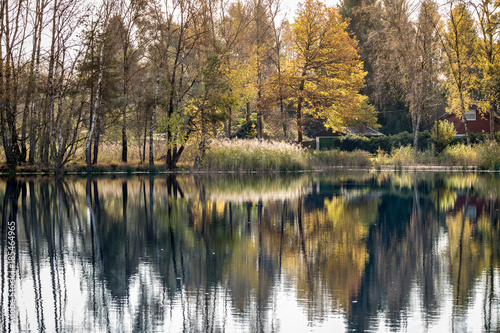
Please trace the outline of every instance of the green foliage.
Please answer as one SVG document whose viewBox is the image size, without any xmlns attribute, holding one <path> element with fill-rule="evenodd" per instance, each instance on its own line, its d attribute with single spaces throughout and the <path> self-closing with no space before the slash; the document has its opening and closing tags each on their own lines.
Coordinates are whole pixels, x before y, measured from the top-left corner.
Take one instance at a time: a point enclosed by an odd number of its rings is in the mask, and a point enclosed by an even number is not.
<svg viewBox="0 0 500 333">
<path fill-rule="evenodd" d="M 351 152 L 343 151 L 336 149 L 325 151 L 315 151 L 310 154 L 309 159 L 311 166 L 316 169 L 321 168 L 325 168 L 338 166 L 357 167 L 367 167 L 371 165 L 371 155 L 365 151 L 357 150 Z"/>
<path fill-rule="evenodd" d="M 431 131 L 431 137 L 436 146 L 436 149 L 438 153 L 442 152 L 449 144 L 453 139 L 456 134 L 456 131 L 453 124 L 446 120 L 442 121 L 438 121 L 433 127 Z"/>
<path fill-rule="evenodd" d="M 392 150 L 403 146 L 412 145 L 413 139 L 412 134 L 407 132 L 402 132 L 397 134 L 388 136 L 369 138 L 358 136 L 349 136 L 334 138 L 331 139 L 331 148 L 346 151 L 362 150 L 375 155 L 379 149 L 391 154 Z M 420 149 L 425 149 L 429 147 L 431 143 L 430 135 L 429 131 L 424 131 L 419 133 L 419 145 Z"/>
</svg>

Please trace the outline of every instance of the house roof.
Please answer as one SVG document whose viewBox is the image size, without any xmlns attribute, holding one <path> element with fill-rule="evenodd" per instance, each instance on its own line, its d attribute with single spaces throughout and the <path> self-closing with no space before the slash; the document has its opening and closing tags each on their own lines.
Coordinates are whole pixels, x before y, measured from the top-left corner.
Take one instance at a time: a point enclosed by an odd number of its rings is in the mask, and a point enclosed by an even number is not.
<svg viewBox="0 0 500 333">
<path fill-rule="evenodd" d="M 315 133 L 311 136 L 312 138 L 321 137 L 337 137 L 345 135 L 361 135 L 367 137 L 373 137 L 384 136 L 384 134 L 366 126 L 355 126 L 351 127 L 343 127 L 341 132 L 333 132 L 332 129 L 324 129 Z"/>
</svg>

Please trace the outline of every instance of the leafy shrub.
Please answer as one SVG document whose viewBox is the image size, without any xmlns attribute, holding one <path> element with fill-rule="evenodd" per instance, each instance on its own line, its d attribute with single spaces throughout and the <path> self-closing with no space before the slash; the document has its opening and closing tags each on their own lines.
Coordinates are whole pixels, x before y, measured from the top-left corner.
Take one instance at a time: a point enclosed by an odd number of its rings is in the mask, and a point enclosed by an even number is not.
<svg viewBox="0 0 500 333">
<path fill-rule="evenodd" d="M 372 154 L 376 154 L 378 150 L 382 150 L 391 153 L 393 149 L 413 144 L 413 137 L 411 133 L 406 132 L 402 132 L 394 135 L 378 137 L 368 138 L 361 136 L 348 136 L 332 138 L 331 139 L 330 149 L 339 149 L 345 151 L 363 150 Z M 429 147 L 431 142 L 431 136 L 429 131 L 424 131 L 419 133 L 419 150 L 423 150 Z"/>
<path fill-rule="evenodd" d="M 357 150 L 350 152 L 346 151 L 342 151 L 338 149 L 332 149 L 334 150 L 322 151 L 316 151 L 312 152 L 309 158 L 309 162 L 313 168 L 326 168 L 339 166 L 358 167 L 366 167 L 371 165 L 371 154 L 365 151 Z"/>
<path fill-rule="evenodd" d="M 431 131 L 431 137 L 436 146 L 437 153 L 442 152 L 449 144 L 453 139 L 456 134 L 456 131 L 453 124 L 446 120 L 442 121 L 438 121 L 433 127 Z"/>
</svg>

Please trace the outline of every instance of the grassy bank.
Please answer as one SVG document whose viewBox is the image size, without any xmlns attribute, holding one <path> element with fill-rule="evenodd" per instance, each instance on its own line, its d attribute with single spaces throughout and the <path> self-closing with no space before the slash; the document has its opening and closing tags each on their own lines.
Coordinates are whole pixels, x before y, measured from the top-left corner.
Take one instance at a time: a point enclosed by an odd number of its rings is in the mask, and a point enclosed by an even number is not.
<svg viewBox="0 0 500 333">
<path fill-rule="evenodd" d="M 500 170 L 500 145 L 495 141 L 485 141 L 485 142 L 472 145 L 467 145 L 462 143 L 446 147 L 444 151 L 439 154 L 435 154 L 432 150 L 421 151 L 415 152 L 411 146 L 401 147 L 395 150 L 389 155 L 380 150 L 373 158 L 373 163 L 375 167 L 386 166 L 390 165 L 397 168 L 411 166 L 432 166 L 455 167 L 461 167 L 465 168 L 472 167 L 482 170 Z"/>
<path fill-rule="evenodd" d="M 469 146 L 461 143 L 447 147 L 442 153 L 436 154 L 431 150 L 415 152 L 410 145 L 393 149 L 390 154 L 379 149 L 375 155 L 361 150 L 349 151 L 342 151 L 337 149 L 325 151 L 315 151 L 301 148 L 297 145 L 281 142 L 237 139 L 239 140 L 213 140 L 207 148 L 202 170 L 191 170 L 196 152 L 189 152 L 190 158 L 183 161 L 179 170 L 184 171 L 229 172 L 243 173 L 250 172 L 284 172 L 306 170 L 322 170 L 342 167 L 384 169 L 390 168 L 399 169 L 411 167 L 443 167 L 485 170 L 500 170 L 500 145 L 494 141 L 488 141 Z M 111 153 L 105 154 L 102 162 L 88 169 L 83 161 L 71 162 L 61 170 L 55 170 L 48 166 L 20 166 L 13 172 L 4 165 L 0 165 L 0 173 L 7 174 L 99 174 L 120 173 L 125 174 L 169 172 L 163 161 L 159 160 L 152 167 L 145 163 L 117 163 L 109 158 L 110 154 L 120 150 L 108 148 Z"/>
<path fill-rule="evenodd" d="M 208 171 L 227 171 L 240 172 L 313 170 L 340 167 L 371 168 L 392 167 L 398 169 L 405 167 L 431 166 L 448 167 L 474 168 L 484 170 L 500 170 L 500 145 L 494 141 L 487 141 L 469 146 L 462 143 L 447 147 L 442 153 L 437 154 L 431 149 L 417 152 L 409 145 L 395 149 L 389 154 L 381 150 L 374 154 L 358 150 L 348 152 L 336 149 L 325 151 L 316 151 L 300 149 L 297 145 L 279 142 L 251 140 L 218 140 L 212 142 L 207 152 L 204 167 Z"/>
</svg>

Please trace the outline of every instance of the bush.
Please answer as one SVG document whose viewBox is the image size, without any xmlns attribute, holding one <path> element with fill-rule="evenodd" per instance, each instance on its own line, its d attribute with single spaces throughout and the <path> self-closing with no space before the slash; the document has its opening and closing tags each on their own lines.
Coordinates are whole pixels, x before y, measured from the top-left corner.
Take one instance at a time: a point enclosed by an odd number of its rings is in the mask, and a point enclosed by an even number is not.
<svg viewBox="0 0 500 333">
<path fill-rule="evenodd" d="M 366 167 L 371 165 L 371 154 L 365 151 L 357 150 L 350 152 L 345 151 L 341 151 L 337 149 L 325 151 L 315 151 L 310 154 L 309 159 L 309 163 L 315 168 L 326 168 L 339 166 L 358 167 Z"/>
<path fill-rule="evenodd" d="M 453 124 L 446 120 L 442 121 L 438 121 L 433 127 L 431 131 L 431 137 L 436 146 L 436 152 L 441 153 L 449 144 L 453 139 L 456 134 L 456 131 Z"/>
<path fill-rule="evenodd" d="M 406 132 L 402 132 L 397 134 L 388 136 L 368 138 L 361 136 L 349 136 L 330 138 L 331 142 L 328 148 L 331 149 L 339 149 L 343 151 L 349 151 L 362 150 L 372 154 L 376 154 L 378 150 L 382 150 L 391 153 L 393 149 L 396 149 L 413 144 L 413 134 Z M 429 147 L 431 143 L 431 136 L 429 131 L 424 131 L 419 133 L 419 150 L 423 150 Z"/>
</svg>

